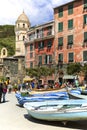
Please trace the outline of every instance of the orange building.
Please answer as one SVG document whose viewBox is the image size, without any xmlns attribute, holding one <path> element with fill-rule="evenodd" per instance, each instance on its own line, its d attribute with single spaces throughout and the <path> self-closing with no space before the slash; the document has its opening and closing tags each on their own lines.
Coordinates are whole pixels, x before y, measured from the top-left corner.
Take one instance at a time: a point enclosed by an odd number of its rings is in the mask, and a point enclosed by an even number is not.
<svg viewBox="0 0 87 130">
<path fill-rule="evenodd" d="M 56 61 L 58 61 L 58 64 L 61 65 L 62 63 L 63 67 L 65 65 L 67 65 L 67 63 L 80 62 L 87 62 L 87 0 L 72 0 L 72 1 L 68 3 L 54 8 L 54 12 L 55 30 L 55 39 L 56 57 Z"/>
<path fill-rule="evenodd" d="M 52 66 L 54 63 L 53 64 L 55 56 L 54 55 L 54 21 L 50 21 L 50 22 L 40 25 L 34 27 L 30 27 L 28 32 L 27 33 L 27 40 L 25 42 L 25 62 L 26 68 L 32 68 L 38 66 Z M 47 80 L 53 80 L 52 77 Z"/>
</svg>

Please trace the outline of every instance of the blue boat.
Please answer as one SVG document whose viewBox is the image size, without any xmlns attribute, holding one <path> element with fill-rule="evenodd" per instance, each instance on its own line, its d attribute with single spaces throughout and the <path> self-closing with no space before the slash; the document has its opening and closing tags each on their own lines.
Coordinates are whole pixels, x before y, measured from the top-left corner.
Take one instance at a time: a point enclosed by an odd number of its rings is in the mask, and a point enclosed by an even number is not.
<svg viewBox="0 0 87 130">
<path fill-rule="evenodd" d="M 87 99 L 87 94 L 86 96 L 87 90 L 82 90 L 84 91 L 80 90 L 72 90 L 68 92 L 69 98 L 72 99 Z"/>
<path fill-rule="evenodd" d="M 26 108 L 26 109 L 28 113 L 28 114 L 37 119 L 52 121 L 61 121 L 65 124 L 68 121 L 86 120 L 87 120 L 87 100 L 81 99 L 76 100 L 74 99 L 70 99 L 68 100 L 63 100 L 53 101 L 37 102 L 32 102 L 26 103 L 24 104 L 24 108 Z"/>
<path fill-rule="evenodd" d="M 30 96 L 23 96 L 19 93 L 16 93 L 15 95 L 19 104 L 19 105 L 23 106 L 24 103 L 29 102 L 35 102 L 40 101 L 38 102 L 49 100 L 60 100 L 58 99 L 62 100 L 66 99 L 64 100 L 69 99 L 67 92 L 52 92 L 50 93 L 36 94 L 34 94 Z"/>
</svg>

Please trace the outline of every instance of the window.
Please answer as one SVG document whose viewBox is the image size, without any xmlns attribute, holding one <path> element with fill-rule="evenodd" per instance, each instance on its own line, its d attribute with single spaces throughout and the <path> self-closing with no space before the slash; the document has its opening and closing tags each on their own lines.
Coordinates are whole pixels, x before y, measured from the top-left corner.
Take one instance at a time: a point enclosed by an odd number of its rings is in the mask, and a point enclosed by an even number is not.
<svg viewBox="0 0 87 130">
<path fill-rule="evenodd" d="M 62 53 L 58 55 L 58 62 L 63 62 L 63 54 Z"/>
<path fill-rule="evenodd" d="M 61 32 L 63 31 L 63 22 L 59 22 L 61 23 L 58 23 L 58 31 Z"/>
<path fill-rule="evenodd" d="M 69 55 L 68 59 L 68 62 L 73 62 L 74 54 L 73 53 L 69 53 L 68 57 Z"/>
<path fill-rule="evenodd" d="M 7 54 L 6 53 L 6 50 L 4 48 L 3 50 L 3 55 Z"/>
<path fill-rule="evenodd" d="M 83 51 L 83 61 L 87 61 L 87 51 Z"/>
<path fill-rule="evenodd" d="M 23 36 L 23 42 L 25 40 L 25 36 Z"/>
<path fill-rule="evenodd" d="M 59 13 L 59 17 L 62 17 L 63 15 L 63 8 L 62 7 L 58 9 L 60 10 L 58 11 Z"/>
<path fill-rule="evenodd" d="M 68 21 L 68 29 L 72 29 L 73 27 L 73 19 L 69 20 Z"/>
<path fill-rule="evenodd" d="M 39 41 L 38 47 L 39 49 L 43 49 L 44 47 L 44 42 L 42 40 L 40 43 Z"/>
<path fill-rule="evenodd" d="M 38 64 L 39 66 L 42 65 L 42 56 L 39 56 L 39 63 Z"/>
<path fill-rule="evenodd" d="M 33 51 L 33 44 L 30 44 L 30 51 Z"/>
<path fill-rule="evenodd" d="M 30 53 L 30 58 L 33 58 L 33 53 Z"/>
<path fill-rule="evenodd" d="M 25 28 L 25 24 L 23 24 L 23 28 Z"/>
<path fill-rule="evenodd" d="M 84 9 L 87 9 L 87 0 L 84 0 Z"/>
<path fill-rule="evenodd" d="M 87 32 L 84 32 L 84 42 L 87 42 Z"/>
<path fill-rule="evenodd" d="M 30 62 L 30 68 L 33 68 L 33 62 Z"/>
<path fill-rule="evenodd" d="M 73 43 L 73 35 L 69 35 L 68 38 L 68 45 L 72 45 Z"/>
<path fill-rule="evenodd" d="M 45 64 L 47 64 L 52 63 L 52 55 L 45 55 Z"/>
<path fill-rule="evenodd" d="M 84 16 L 84 24 L 87 24 L 87 14 L 85 15 Z"/>
<path fill-rule="evenodd" d="M 52 41 L 50 41 L 52 40 L 48 41 L 47 47 L 50 48 L 52 45 Z"/>
<path fill-rule="evenodd" d="M 61 38 L 58 38 L 58 47 L 61 46 L 63 46 L 63 37 L 59 37 Z"/>
<path fill-rule="evenodd" d="M 69 4 L 71 5 L 68 5 L 68 15 L 73 14 L 73 4 Z"/>
</svg>

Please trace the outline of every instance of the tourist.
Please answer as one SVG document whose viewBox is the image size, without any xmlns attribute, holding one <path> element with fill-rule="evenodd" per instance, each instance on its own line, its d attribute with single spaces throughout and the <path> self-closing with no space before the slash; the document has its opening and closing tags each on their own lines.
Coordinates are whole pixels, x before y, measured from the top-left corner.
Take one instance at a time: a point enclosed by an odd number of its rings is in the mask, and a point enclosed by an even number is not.
<svg viewBox="0 0 87 130">
<path fill-rule="evenodd" d="M 0 104 L 1 102 L 3 90 L 3 87 L 1 82 L 0 85 Z"/>
<path fill-rule="evenodd" d="M 5 99 L 5 98 L 7 91 L 7 86 L 5 82 L 3 84 L 3 102 L 7 101 Z"/>
</svg>

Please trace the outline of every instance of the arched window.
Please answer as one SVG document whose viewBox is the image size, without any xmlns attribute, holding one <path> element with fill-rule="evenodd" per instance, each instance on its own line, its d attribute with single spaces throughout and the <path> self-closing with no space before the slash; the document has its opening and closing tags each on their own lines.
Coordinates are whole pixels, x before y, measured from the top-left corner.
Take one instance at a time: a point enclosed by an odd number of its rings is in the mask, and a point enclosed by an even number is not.
<svg viewBox="0 0 87 130">
<path fill-rule="evenodd" d="M 25 28 L 25 24 L 23 22 L 23 28 Z"/>
<path fill-rule="evenodd" d="M 7 54 L 6 53 L 5 49 L 3 49 L 3 55 Z"/>
</svg>

